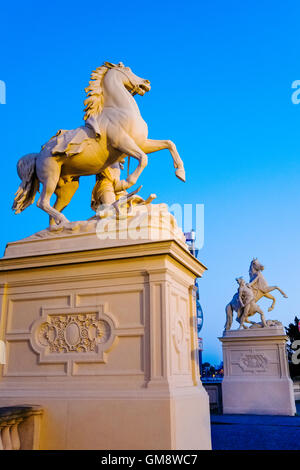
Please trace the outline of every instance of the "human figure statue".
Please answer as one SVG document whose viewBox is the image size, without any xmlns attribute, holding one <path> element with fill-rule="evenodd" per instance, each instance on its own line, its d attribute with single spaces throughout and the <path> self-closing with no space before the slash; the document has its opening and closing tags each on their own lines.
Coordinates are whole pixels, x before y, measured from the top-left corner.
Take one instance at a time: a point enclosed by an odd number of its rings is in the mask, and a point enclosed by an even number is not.
<svg viewBox="0 0 300 470">
<path fill-rule="evenodd" d="M 123 162 L 118 162 L 108 167 L 99 174 L 97 175 L 97 179 L 92 193 L 91 208 L 96 211 L 100 205 L 110 205 L 114 203 L 118 198 L 125 194 L 125 191 L 121 179 L 120 181 L 121 170 L 123 166 Z"/>
<path fill-rule="evenodd" d="M 122 180 L 120 179 L 124 161 L 124 160 L 108 167 L 97 176 L 97 180 L 92 193 L 91 207 L 97 214 L 99 218 L 103 218 L 115 213 L 117 215 L 119 214 L 121 209 L 125 207 L 128 214 L 129 215 L 133 207 L 137 205 L 145 205 L 151 203 L 156 198 L 156 194 L 152 194 L 145 200 L 136 193 L 141 189 L 141 186 L 136 190 L 128 194 L 123 188 Z"/>
<path fill-rule="evenodd" d="M 233 320 L 233 312 L 236 311 L 237 312 L 237 316 L 236 320 L 240 323 L 239 329 L 246 328 L 248 327 L 244 323 L 255 324 L 255 322 L 249 321 L 248 318 L 256 313 L 260 313 L 262 324 L 265 328 L 267 326 L 264 314 L 260 307 L 256 304 L 254 295 L 250 284 L 247 284 L 243 278 L 239 276 L 236 280 L 239 286 L 238 291 L 234 296 L 230 303 L 226 307 L 226 318 L 225 331 L 230 330 Z"/>
<path fill-rule="evenodd" d="M 264 313 L 260 308 L 255 302 L 255 299 L 251 284 L 247 284 L 241 276 L 237 281 L 239 285 L 238 292 L 240 305 L 241 307 L 239 311 L 237 320 L 240 324 L 239 329 L 243 328 L 247 328 L 244 323 L 254 324 L 255 322 L 248 321 L 248 317 L 253 315 L 258 312 L 261 316 L 261 320 L 264 327 L 268 326 L 267 325 L 265 320 Z"/>
</svg>

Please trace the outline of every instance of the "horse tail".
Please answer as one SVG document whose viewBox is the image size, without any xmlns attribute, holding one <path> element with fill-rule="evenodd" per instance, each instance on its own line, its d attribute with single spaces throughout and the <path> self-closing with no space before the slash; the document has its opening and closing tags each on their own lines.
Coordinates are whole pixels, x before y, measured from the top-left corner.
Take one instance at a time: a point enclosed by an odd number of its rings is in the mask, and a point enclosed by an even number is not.
<svg viewBox="0 0 300 470">
<path fill-rule="evenodd" d="M 15 195 L 15 196 L 12 208 L 16 214 L 20 213 L 34 202 L 35 196 L 39 188 L 39 181 L 36 174 L 36 163 L 37 153 L 34 153 L 26 155 L 19 160 L 17 164 L 17 171 L 19 176 L 22 181 Z"/>
</svg>

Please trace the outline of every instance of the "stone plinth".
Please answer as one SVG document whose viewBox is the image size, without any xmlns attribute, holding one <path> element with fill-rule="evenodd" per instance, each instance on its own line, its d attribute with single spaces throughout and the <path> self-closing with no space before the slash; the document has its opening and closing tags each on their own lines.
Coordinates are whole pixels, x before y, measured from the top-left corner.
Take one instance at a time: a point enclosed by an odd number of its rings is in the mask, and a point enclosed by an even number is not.
<svg viewBox="0 0 300 470">
<path fill-rule="evenodd" d="M 228 414 L 257 414 L 280 415 L 294 415 L 296 411 L 293 393 L 293 385 L 289 375 L 285 346 L 287 338 L 282 326 L 263 328 L 252 328 L 244 330 L 226 331 L 221 339 L 223 349 L 224 371 L 224 377 L 222 385 L 223 405 L 223 413 Z"/>
<path fill-rule="evenodd" d="M 199 380 L 198 367 L 196 318 L 194 291 L 194 279 L 201 276 L 206 268 L 190 254 L 182 241 L 166 230 L 164 239 L 123 240 L 119 243 L 112 239 L 100 240 L 96 237 L 95 224 L 90 224 L 86 231 L 80 230 L 40 235 L 8 245 L 5 256 L 0 261 L 1 297 L 0 338 L 5 338 L 7 349 L 7 364 L 0 367 L 0 405 L 29 404 L 39 405 L 44 409 L 40 449 L 207 449 L 211 447 L 208 397 Z"/>
</svg>

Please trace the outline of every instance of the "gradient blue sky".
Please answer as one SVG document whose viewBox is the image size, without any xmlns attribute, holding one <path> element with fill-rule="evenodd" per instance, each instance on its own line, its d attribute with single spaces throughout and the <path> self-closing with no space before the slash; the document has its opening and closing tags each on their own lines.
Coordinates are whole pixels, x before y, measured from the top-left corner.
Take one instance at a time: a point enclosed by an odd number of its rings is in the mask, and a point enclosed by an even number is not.
<svg viewBox="0 0 300 470">
<path fill-rule="evenodd" d="M 166 138 L 174 140 L 185 164 L 188 181 L 184 184 L 175 178 L 170 155 L 165 151 L 150 155 L 148 166 L 140 180 L 143 185 L 143 196 L 156 191 L 159 203 L 205 203 L 205 244 L 198 257 L 209 268 L 200 282 L 201 302 L 204 312 L 204 360 L 221 361 L 221 349 L 217 336 L 221 335 L 225 319 L 224 307 L 236 290 L 235 276 L 247 274 L 250 261 L 254 255 L 266 265 L 265 275 L 269 283 L 281 286 L 290 297 L 286 300 L 276 293 L 277 307 L 271 317 L 280 319 L 286 326 L 299 311 L 300 252 L 299 247 L 300 218 L 299 171 L 299 135 L 300 105 L 291 104 L 292 82 L 300 78 L 299 43 L 299 4 L 293 1 L 278 2 L 266 1 L 143 1 L 79 1 L 45 1 L 5 2 L 1 8 L 1 48 L 0 79 L 7 83 L 7 105 L 0 105 L 2 182 L 1 187 L 2 217 L 1 252 L 7 242 L 22 238 L 48 225 L 48 217 L 34 205 L 16 217 L 11 210 L 13 195 L 19 184 L 15 168 L 18 158 L 27 153 L 34 152 L 60 128 L 70 129 L 82 125 L 84 92 L 91 70 L 106 60 L 114 62 L 122 61 L 140 76 L 152 82 L 152 92 L 137 100 L 144 118 L 148 122 L 150 138 Z M 88 218 L 91 214 L 89 207 L 94 178 L 83 178 L 78 192 L 65 213 L 72 220 Z M 264 301 L 260 304 L 265 308 L 270 303 Z"/>
</svg>

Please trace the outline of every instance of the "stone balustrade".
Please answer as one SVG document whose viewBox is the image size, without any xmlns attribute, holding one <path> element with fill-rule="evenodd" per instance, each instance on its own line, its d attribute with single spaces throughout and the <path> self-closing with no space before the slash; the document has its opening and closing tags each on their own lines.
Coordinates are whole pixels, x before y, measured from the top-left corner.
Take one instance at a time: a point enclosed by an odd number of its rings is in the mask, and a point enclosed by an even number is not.
<svg viewBox="0 0 300 470">
<path fill-rule="evenodd" d="M 210 413 L 213 414 L 222 414 L 222 378 L 213 379 L 209 378 L 202 377 L 201 380 L 204 387 L 209 397 Z"/>
<path fill-rule="evenodd" d="M 31 406 L 20 406 L 0 407 L 0 450 L 33 450 L 38 449 L 39 443 L 40 423 L 43 411 L 39 406 Z"/>
<path fill-rule="evenodd" d="M 298 401 L 300 400 L 300 381 L 298 380 L 293 382 L 293 388 L 294 390 L 295 400 Z"/>
</svg>

